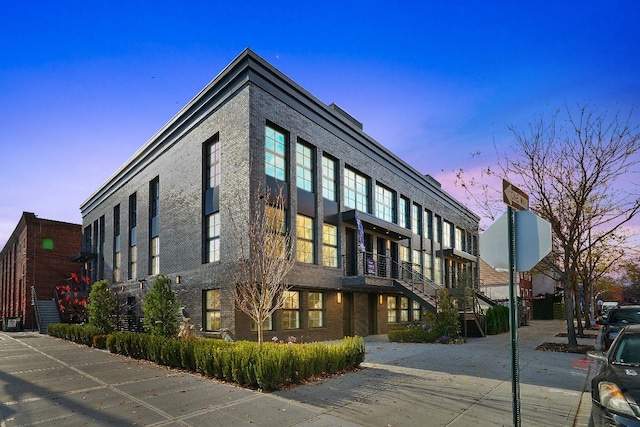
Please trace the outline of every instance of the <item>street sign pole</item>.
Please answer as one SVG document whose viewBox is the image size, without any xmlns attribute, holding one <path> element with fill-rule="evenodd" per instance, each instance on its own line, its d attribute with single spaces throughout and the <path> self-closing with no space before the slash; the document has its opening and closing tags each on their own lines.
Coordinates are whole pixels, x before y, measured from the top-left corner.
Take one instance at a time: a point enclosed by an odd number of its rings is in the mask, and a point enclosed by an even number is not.
<svg viewBox="0 0 640 427">
<path fill-rule="evenodd" d="M 516 226 L 515 222 L 516 220 L 515 209 L 509 205 L 507 209 L 508 223 L 509 281 L 509 310 L 511 349 L 512 373 L 512 399 L 513 421 L 514 427 L 521 427 L 519 380 L 518 343 L 517 331 L 519 326 L 517 296 L 515 292 L 516 274 L 516 239 L 515 232 Z"/>
</svg>

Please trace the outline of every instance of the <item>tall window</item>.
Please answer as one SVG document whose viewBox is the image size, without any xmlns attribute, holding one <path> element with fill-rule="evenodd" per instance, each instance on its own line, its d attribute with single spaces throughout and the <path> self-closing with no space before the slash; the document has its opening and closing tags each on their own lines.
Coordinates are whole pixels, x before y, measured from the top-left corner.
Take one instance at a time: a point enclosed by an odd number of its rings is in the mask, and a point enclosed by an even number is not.
<svg viewBox="0 0 640 427">
<path fill-rule="evenodd" d="M 456 227 L 455 230 L 455 248 L 461 250 L 466 250 L 466 248 L 464 244 L 464 231 L 460 228 Z"/>
<path fill-rule="evenodd" d="M 205 331 L 219 331 L 221 328 L 221 312 L 220 289 L 204 290 L 204 298 L 205 300 L 203 305 L 205 309 L 204 318 L 204 327 Z"/>
<path fill-rule="evenodd" d="M 220 226 L 219 203 L 219 197 L 218 192 L 214 190 L 220 186 L 220 155 L 221 145 L 217 134 L 203 145 L 204 156 L 203 161 L 204 180 L 203 181 L 203 212 L 204 216 L 203 221 L 203 262 L 207 263 L 219 261 L 220 257 Z"/>
<path fill-rule="evenodd" d="M 149 274 L 156 275 L 160 273 L 160 253 L 159 230 L 160 192 L 159 178 L 157 177 L 150 182 L 149 209 L 149 219 L 150 253 Z"/>
<path fill-rule="evenodd" d="M 296 167 L 297 187 L 309 192 L 314 192 L 314 165 L 313 152 L 311 148 L 299 142 L 296 145 Z"/>
<path fill-rule="evenodd" d="M 212 141 L 205 144 L 205 170 L 206 188 L 213 188 L 220 185 L 220 143 L 217 137 Z"/>
<path fill-rule="evenodd" d="M 323 226 L 323 265 L 330 267 L 338 267 L 337 232 L 337 227 L 333 225 L 325 223 Z"/>
<path fill-rule="evenodd" d="M 435 275 L 434 279 L 435 283 L 439 284 L 443 284 L 442 260 L 442 258 L 436 257 L 434 260 L 434 275 Z"/>
<path fill-rule="evenodd" d="M 129 260 L 128 279 L 137 279 L 137 196 L 135 192 L 129 196 Z"/>
<path fill-rule="evenodd" d="M 308 312 L 309 328 L 318 328 L 324 326 L 324 312 L 323 293 L 319 292 L 309 292 L 308 296 L 309 304 Z"/>
<path fill-rule="evenodd" d="M 433 239 L 433 214 L 430 210 L 426 209 L 424 212 L 424 217 L 423 222 L 424 228 L 424 232 L 423 236 L 425 236 L 429 239 Z"/>
<path fill-rule="evenodd" d="M 409 299 L 406 297 L 400 297 L 400 321 L 403 322 L 408 322 L 409 320 Z"/>
<path fill-rule="evenodd" d="M 265 165 L 266 175 L 271 176 L 282 181 L 286 181 L 286 139 L 284 134 L 266 125 L 265 130 Z"/>
<path fill-rule="evenodd" d="M 424 277 L 430 280 L 433 280 L 433 270 L 432 266 L 433 262 L 433 256 L 430 254 L 425 252 L 423 258 L 424 273 Z"/>
<path fill-rule="evenodd" d="M 421 320 L 422 316 L 422 308 L 420 304 L 416 301 L 411 300 L 412 310 L 412 319 L 413 321 L 417 321 Z"/>
<path fill-rule="evenodd" d="M 314 242 L 314 222 L 313 218 L 308 217 L 298 214 L 297 217 L 297 262 L 314 263 L 315 259 Z"/>
<path fill-rule="evenodd" d="M 296 291 L 285 291 L 284 305 L 282 310 L 283 320 L 283 329 L 298 329 L 300 326 L 300 293 Z"/>
<path fill-rule="evenodd" d="M 268 254 L 272 254 L 273 256 L 282 258 L 286 255 L 285 246 L 285 241 L 284 236 L 286 232 L 286 223 L 285 212 L 283 209 L 279 209 L 270 205 L 265 205 L 265 219 L 267 222 L 267 227 L 270 232 L 269 237 L 265 243 L 270 246 L 265 248 Z"/>
<path fill-rule="evenodd" d="M 421 251 L 419 250 L 413 249 L 412 258 L 413 273 L 415 273 L 418 275 L 413 277 L 416 278 L 421 278 L 422 276 L 422 260 Z"/>
<path fill-rule="evenodd" d="M 422 218 L 422 209 L 419 205 L 415 204 L 412 205 L 411 224 L 412 224 L 411 228 L 414 234 L 421 234 L 422 232 L 421 222 Z"/>
<path fill-rule="evenodd" d="M 444 247 L 452 247 L 452 224 L 446 221 L 443 221 L 443 227 L 442 225 L 443 233 L 443 238 L 442 242 Z"/>
<path fill-rule="evenodd" d="M 322 160 L 322 183 L 323 197 L 329 200 L 333 201 L 337 201 L 336 172 L 336 161 L 323 155 Z"/>
<path fill-rule="evenodd" d="M 98 273 L 97 278 L 100 280 L 104 279 L 104 270 L 105 258 L 104 249 L 106 237 L 105 231 L 105 227 L 106 223 L 104 214 L 99 219 L 99 226 L 98 249 Z"/>
<path fill-rule="evenodd" d="M 399 246 L 400 252 L 400 259 L 402 271 L 402 275 L 400 276 L 404 279 L 408 279 L 411 278 L 411 270 L 412 272 L 410 257 L 410 251 L 409 247 L 405 246 Z"/>
<path fill-rule="evenodd" d="M 387 299 L 388 322 L 389 323 L 396 323 L 398 322 L 397 313 L 397 299 L 398 298 L 389 296 Z"/>
<path fill-rule="evenodd" d="M 409 228 L 408 213 L 409 215 L 409 207 L 410 203 L 408 199 L 404 197 L 400 197 L 398 217 L 398 226 L 405 228 Z"/>
<path fill-rule="evenodd" d="M 344 174 L 345 178 L 344 187 L 344 202 L 346 207 L 356 209 L 362 212 L 370 213 L 369 204 L 369 178 L 359 174 L 352 170 L 345 168 Z"/>
<path fill-rule="evenodd" d="M 435 214 L 434 228 L 435 234 L 435 238 L 436 242 L 441 243 L 442 243 L 442 220 L 440 216 L 436 215 Z"/>
<path fill-rule="evenodd" d="M 113 216 L 113 282 L 120 282 L 121 278 L 121 249 L 120 208 L 119 204 L 114 207 Z"/>
<path fill-rule="evenodd" d="M 380 185 L 376 184 L 376 199 L 375 203 L 376 207 L 376 216 L 379 218 L 389 222 L 394 222 L 395 218 L 395 194 L 390 190 Z"/>
<path fill-rule="evenodd" d="M 205 253 L 206 263 L 215 262 L 220 260 L 220 213 L 217 212 L 206 216 L 206 248 Z"/>
</svg>

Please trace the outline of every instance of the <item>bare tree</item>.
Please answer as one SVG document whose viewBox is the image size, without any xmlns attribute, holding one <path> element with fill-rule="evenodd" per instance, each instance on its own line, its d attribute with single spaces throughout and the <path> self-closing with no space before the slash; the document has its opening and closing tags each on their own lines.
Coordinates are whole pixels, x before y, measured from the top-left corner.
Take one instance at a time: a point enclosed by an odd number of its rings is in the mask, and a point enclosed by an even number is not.
<svg viewBox="0 0 640 427">
<path fill-rule="evenodd" d="M 579 284 L 595 278 L 594 272 L 599 269 L 601 274 L 613 264 L 593 256 L 609 253 L 623 238 L 622 228 L 637 215 L 640 205 L 640 196 L 637 185 L 632 183 L 639 162 L 640 136 L 637 125 L 632 127 L 631 114 L 623 121 L 617 115 L 612 119 L 583 107 L 576 117 L 567 111 L 566 129 L 559 125 L 557 112 L 549 122 L 542 118 L 530 125 L 528 131 L 524 132 L 511 128 L 516 140 L 512 153 L 506 156 L 503 171 L 509 180 L 517 183 L 532 198 L 531 209 L 551 223 L 553 238 L 553 254 L 545 259 L 545 267 L 553 271 L 564 284 L 565 309 L 569 344 L 577 344 L 573 315 L 581 322 Z M 585 284 L 585 290 L 592 284 Z"/>
<path fill-rule="evenodd" d="M 235 253 L 228 268 L 229 277 L 235 283 L 234 298 L 236 308 L 248 315 L 256 323 L 258 343 L 263 344 L 263 325 L 276 310 L 283 308 L 288 287 L 285 282 L 285 277 L 295 264 L 291 234 L 286 225 L 285 212 L 286 202 L 281 186 L 276 193 L 272 193 L 268 187 L 261 185 L 256 193 L 259 195 L 249 202 L 250 209 L 247 215 L 239 215 L 230 208 L 229 209 Z M 260 190 L 266 187 L 265 192 Z"/>
</svg>

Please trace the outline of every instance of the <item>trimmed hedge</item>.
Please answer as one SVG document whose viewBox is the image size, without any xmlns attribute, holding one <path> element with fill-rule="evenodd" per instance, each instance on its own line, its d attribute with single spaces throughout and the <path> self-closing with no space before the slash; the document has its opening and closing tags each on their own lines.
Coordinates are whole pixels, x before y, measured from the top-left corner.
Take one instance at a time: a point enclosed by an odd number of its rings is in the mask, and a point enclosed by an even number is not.
<svg viewBox="0 0 640 427">
<path fill-rule="evenodd" d="M 341 342 L 334 344 L 320 342 L 304 344 L 283 344 L 267 342 L 260 346 L 255 342 L 242 341 L 236 342 L 194 337 L 187 339 L 169 338 L 148 334 L 124 332 L 117 332 L 107 335 L 102 334 L 99 329 L 87 326 L 64 324 L 49 325 L 48 331 L 50 335 L 91 346 L 102 348 L 103 344 L 113 353 L 150 361 L 173 368 L 183 369 L 230 382 L 246 387 L 267 390 L 274 390 L 290 384 L 297 384 L 310 379 L 356 368 L 364 361 L 365 355 L 364 339 L 360 337 L 345 337 Z"/>
<path fill-rule="evenodd" d="M 180 339 L 125 332 L 117 332 L 110 335 L 107 341 L 108 349 L 112 352 L 135 358 L 149 360 L 165 366 L 193 371 L 207 376 L 235 383 L 245 387 L 273 390 L 289 384 L 297 384 L 314 377 L 333 374 L 359 366 L 365 360 L 364 340 L 360 337 L 345 337 L 340 344 L 315 343 L 303 344 L 282 344 L 267 342 L 260 347 L 258 343 L 245 341 L 235 342 L 200 338 Z"/>
<path fill-rule="evenodd" d="M 94 337 L 102 334 L 102 331 L 97 327 L 74 324 L 60 323 L 49 324 L 47 330 L 48 334 L 52 336 L 64 339 L 88 346 L 94 346 Z"/>
<path fill-rule="evenodd" d="M 441 337 L 436 331 L 429 329 L 424 329 L 418 326 L 409 326 L 407 327 L 388 331 L 388 338 L 390 342 L 411 343 L 434 343 Z"/>
</svg>

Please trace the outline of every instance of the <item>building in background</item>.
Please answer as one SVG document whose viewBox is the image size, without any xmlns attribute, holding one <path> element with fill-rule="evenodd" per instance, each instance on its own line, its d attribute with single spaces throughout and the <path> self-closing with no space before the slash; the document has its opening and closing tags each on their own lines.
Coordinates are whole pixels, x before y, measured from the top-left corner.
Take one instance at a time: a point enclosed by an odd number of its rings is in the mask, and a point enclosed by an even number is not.
<svg viewBox="0 0 640 427">
<path fill-rule="evenodd" d="M 196 328 L 204 336 L 217 336 L 226 329 L 237 339 L 256 339 L 255 327 L 247 316 L 234 308 L 233 287 L 224 272 L 236 238 L 231 232 L 230 217 L 249 215 L 249 207 L 265 184 L 273 189 L 283 186 L 287 201 L 284 222 L 293 235 L 297 263 L 286 279 L 290 287 L 285 308 L 275 313 L 266 326 L 265 338 L 295 336 L 306 341 L 342 338 L 346 335 L 382 334 L 394 327 L 421 321 L 425 310 L 434 311 L 437 289 L 455 287 L 462 278 L 474 287 L 478 287 L 478 216 L 444 191 L 436 180 L 415 170 L 364 132 L 363 125 L 336 105 L 326 105 L 247 48 L 141 148 L 80 206 L 83 220 L 83 255 L 92 281 L 109 278 L 119 296 L 121 313 L 140 313 L 141 302 L 157 274 L 167 275 Z"/>
<path fill-rule="evenodd" d="M 54 302 L 56 285 L 65 284 L 73 275 L 80 275 L 81 265 L 71 260 L 81 247 L 82 232 L 81 225 L 39 218 L 34 213 L 24 212 L 18 224 L 0 253 L 0 312 L 5 330 L 9 325 L 15 329 L 17 319 L 23 328 L 35 329 L 39 326 L 34 314 L 34 304 L 39 300 Z"/>
</svg>

